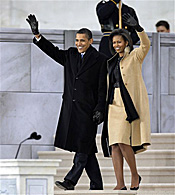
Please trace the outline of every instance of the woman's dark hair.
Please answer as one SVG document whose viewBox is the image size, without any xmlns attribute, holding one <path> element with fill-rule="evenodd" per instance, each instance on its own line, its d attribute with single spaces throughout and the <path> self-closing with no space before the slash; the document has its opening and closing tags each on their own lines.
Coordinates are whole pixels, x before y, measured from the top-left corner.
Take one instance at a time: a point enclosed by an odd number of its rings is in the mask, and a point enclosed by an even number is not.
<svg viewBox="0 0 175 195">
<path fill-rule="evenodd" d="M 83 29 L 78 30 L 76 34 L 86 34 L 86 35 L 89 41 L 92 37 L 92 33 L 89 29 L 85 28 L 81 28 Z"/>
<path fill-rule="evenodd" d="M 130 48 L 130 53 L 133 49 L 133 42 L 131 38 L 131 36 L 130 36 L 128 31 L 124 29 L 116 29 L 112 31 L 109 37 L 109 47 L 112 54 L 113 55 L 116 53 L 114 48 L 113 47 L 113 37 L 117 35 L 122 36 L 125 42 L 128 41 L 128 45 Z"/>
</svg>

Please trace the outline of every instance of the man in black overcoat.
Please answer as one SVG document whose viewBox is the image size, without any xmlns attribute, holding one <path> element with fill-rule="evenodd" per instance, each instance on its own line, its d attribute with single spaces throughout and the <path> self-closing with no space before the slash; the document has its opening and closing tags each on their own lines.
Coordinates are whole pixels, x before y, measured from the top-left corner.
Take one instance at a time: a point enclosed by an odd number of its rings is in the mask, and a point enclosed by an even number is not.
<svg viewBox="0 0 175 195">
<path fill-rule="evenodd" d="M 104 1 L 105 0 L 101 1 L 97 4 L 96 11 L 100 25 L 101 25 L 101 30 L 103 34 L 103 36 L 100 42 L 99 49 L 99 51 L 103 53 L 110 58 L 112 57 L 112 55 L 109 48 L 109 36 L 112 31 L 119 28 L 119 2 L 122 0 L 114 0 Z M 135 30 L 129 26 L 123 21 L 122 22 L 122 28 L 123 28 L 129 31 L 129 32 L 134 44 L 138 42 L 139 38 Z M 121 3 L 122 9 L 121 7 L 122 16 L 124 13 L 128 13 L 135 18 L 136 21 L 138 21 L 138 19 L 135 10 L 127 5 L 121 2 L 122 4 Z"/>
<path fill-rule="evenodd" d="M 107 84 L 106 56 L 100 53 L 91 45 L 93 41 L 91 31 L 85 28 L 79 30 L 76 35 L 75 43 L 76 47 L 71 47 L 67 50 L 62 50 L 55 46 L 42 35 L 38 32 L 38 22 L 34 15 L 29 15 L 27 19 L 26 19 L 30 25 L 33 33 L 35 37 L 33 41 L 40 49 L 53 59 L 64 67 L 64 89 L 62 105 L 55 140 L 54 146 L 66 150 L 75 152 L 73 163 L 73 166 L 65 177 L 63 182 L 57 181 L 54 183 L 59 187 L 66 190 L 73 190 L 79 179 L 84 169 L 85 169 L 90 180 L 90 190 L 102 190 L 103 188 L 102 179 L 97 159 L 95 155 L 97 153 L 96 140 L 97 127 L 103 120 L 103 118 L 105 107 Z"/>
</svg>

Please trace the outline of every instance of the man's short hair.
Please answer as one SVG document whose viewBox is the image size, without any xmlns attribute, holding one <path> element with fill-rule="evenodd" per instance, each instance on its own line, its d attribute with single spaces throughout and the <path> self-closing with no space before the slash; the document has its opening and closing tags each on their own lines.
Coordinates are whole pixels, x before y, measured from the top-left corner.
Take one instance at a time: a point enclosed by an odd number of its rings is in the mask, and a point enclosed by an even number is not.
<svg viewBox="0 0 175 195">
<path fill-rule="evenodd" d="M 76 34 L 86 34 L 89 41 L 92 37 L 92 33 L 89 29 L 85 28 L 81 28 L 83 29 L 78 30 Z"/>
<path fill-rule="evenodd" d="M 157 27 L 162 26 L 164 26 L 168 31 L 170 28 L 170 26 L 168 22 L 163 20 L 161 20 L 157 22 L 155 26 Z"/>
</svg>

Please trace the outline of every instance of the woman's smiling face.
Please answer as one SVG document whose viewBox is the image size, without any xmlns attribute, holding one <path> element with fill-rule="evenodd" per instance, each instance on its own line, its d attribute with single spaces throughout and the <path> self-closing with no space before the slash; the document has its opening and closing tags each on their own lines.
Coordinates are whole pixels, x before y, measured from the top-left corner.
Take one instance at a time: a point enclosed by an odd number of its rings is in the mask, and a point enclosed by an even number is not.
<svg viewBox="0 0 175 195">
<path fill-rule="evenodd" d="M 113 38 L 113 47 L 118 54 L 119 52 L 119 56 L 122 57 L 124 54 L 124 50 L 127 45 L 128 45 L 128 41 L 125 41 L 121 35 L 115 35 Z"/>
</svg>

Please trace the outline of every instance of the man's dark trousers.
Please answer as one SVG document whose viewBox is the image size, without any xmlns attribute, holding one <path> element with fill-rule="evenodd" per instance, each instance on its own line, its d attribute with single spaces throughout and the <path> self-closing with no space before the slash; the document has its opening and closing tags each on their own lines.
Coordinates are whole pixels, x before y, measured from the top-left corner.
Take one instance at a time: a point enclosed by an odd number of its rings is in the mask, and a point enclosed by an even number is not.
<svg viewBox="0 0 175 195">
<path fill-rule="evenodd" d="M 102 179 L 100 171 L 98 162 L 95 154 L 89 154 L 79 153 L 75 153 L 74 160 L 73 159 L 74 166 L 73 164 L 72 168 L 65 177 L 64 180 L 68 180 L 75 186 L 77 183 L 79 179 L 82 174 L 84 167 L 85 169 L 87 174 L 90 179 L 90 189 L 93 190 L 103 190 L 103 186 Z"/>
</svg>

